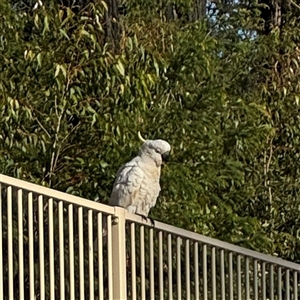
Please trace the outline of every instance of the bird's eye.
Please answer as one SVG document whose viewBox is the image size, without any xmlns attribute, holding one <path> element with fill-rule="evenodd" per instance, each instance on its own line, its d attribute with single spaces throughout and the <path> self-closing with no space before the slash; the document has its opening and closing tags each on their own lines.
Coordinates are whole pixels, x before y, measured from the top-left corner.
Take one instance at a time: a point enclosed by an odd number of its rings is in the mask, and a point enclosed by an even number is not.
<svg viewBox="0 0 300 300">
<path fill-rule="evenodd" d="M 155 149 L 155 152 L 160 154 L 160 151 L 157 149 Z"/>
</svg>

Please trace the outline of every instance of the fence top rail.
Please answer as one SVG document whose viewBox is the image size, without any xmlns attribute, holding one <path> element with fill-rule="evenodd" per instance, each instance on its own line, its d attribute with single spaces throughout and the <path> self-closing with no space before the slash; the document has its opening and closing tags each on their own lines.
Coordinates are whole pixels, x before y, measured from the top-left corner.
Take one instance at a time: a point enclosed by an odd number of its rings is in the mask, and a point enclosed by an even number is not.
<svg viewBox="0 0 300 300">
<path fill-rule="evenodd" d="M 93 201 L 76 196 L 62 192 L 49 188 L 45 187 L 18 179 L 14 178 L 4 175 L 0 174 L 0 183 L 10 186 L 13 186 L 19 189 L 22 189 L 31 192 L 43 195 L 54 199 L 61 200 L 67 203 L 76 205 L 92 209 L 96 211 L 108 214 L 115 214 L 115 208 L 111 206 L 105 205 L 101 203 Z"/>
<path fill-rule="evenodd" d="M 300 264 L 295 263 L 276 257 L 262 253 L 222 241 L 212 238 L 196 233 L 183 229 L 160 222 L 156 221 L 153 229 L 164 232 L 169 233 L 198 242 L 225 250 L 231 252 L 247 257 L 249 257 L 257 260 L 276 265 L 282 267 L 287 268 L 294 271 L 300 272 Z M 130 221 L 151 227 L 152 223 L 149 221 L 145 221 L 141 216 L 137 215 L 130 214 L 129 212 L 126 212 L 126 220 Z"/>
</svg>

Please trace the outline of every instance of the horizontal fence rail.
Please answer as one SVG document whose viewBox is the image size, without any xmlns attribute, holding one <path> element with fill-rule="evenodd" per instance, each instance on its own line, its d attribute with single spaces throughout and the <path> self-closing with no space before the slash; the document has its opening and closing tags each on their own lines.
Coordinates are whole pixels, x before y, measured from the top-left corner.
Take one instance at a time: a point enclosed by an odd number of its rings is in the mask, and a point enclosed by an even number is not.
<svg viewBox="0 0 300 300">
<path fill-rule="evenodd" d="M 0 299 L 142 299 L 236 299 L 293 300 L 300 299 L 300 265 L 204 236 L 159 222 L 147 222 L 139 216 L 130 214 L 122 208 L 108 206 L 6 176 L 0 174 Z"/>
</svg>

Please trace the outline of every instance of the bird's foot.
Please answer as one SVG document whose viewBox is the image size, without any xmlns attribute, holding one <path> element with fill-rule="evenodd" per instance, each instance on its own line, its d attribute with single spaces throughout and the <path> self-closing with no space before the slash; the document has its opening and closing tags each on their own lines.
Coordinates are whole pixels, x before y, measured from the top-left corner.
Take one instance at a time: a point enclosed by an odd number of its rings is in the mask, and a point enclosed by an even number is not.
<svg viewBox="0 0 300 300">
<path fill-rule="evenodd" d="M 145 219 L 143 220 L 148 221 L 148 219 L 145 215 L 141 214 L 136 214 L 139 215 L 141 217 L 143 218 L 141 219 Z"/>
<path fill-rule="evenodd" d="M 149 217 L 145 217 L 147 216 L 140 214 L 136 214 L 140 216 L 146 221 L 150 220 L 152 225 L 153 228 L 155 226 L 155 222 L 153 218 Z"/>
<path fill-rule="evenodd" d="M 151 221 L 152 227 L 155 227 L 155 221 L 152 217 L 148 217 L 149 220 Z"/>
</svg>

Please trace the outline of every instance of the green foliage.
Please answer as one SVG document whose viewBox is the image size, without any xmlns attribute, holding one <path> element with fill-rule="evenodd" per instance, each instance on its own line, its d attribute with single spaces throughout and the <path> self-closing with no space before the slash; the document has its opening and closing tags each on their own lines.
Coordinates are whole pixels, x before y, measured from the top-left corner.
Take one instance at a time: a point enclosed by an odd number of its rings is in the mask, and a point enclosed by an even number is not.
<svg viewBox="0 0 300 300">
<path fill-rule="evenodd" d="M 173 146 L 173 160 L 163 168 L 162 191 L 158 204 L 151 212 L 155 219 L 254 249 L 296 261 L 300 260 L 296 247 L 299 243 L 299 152 L 299 50 L 297 46 L 299 31 L 292 18 L 280 32 L 274 31 L 269 36 L 245 35 L 240 32 L 252 32 L 257 29 L 261 21 L 255 8 L 254 14 L 244 10 L 237 11 L 232 19 L 218 18 L 214 22 L 204 20 L 184 26 L 176 21 L 167 23 L 151 9 L 147 15 L 135 0 L 131 4 L 132 11 L 122 19 L 123 31 L 118 53 L 112 52 L 104 37 L 104 20 L 107 7 L 104 1 L 90 4 L 76 15 L 70 8 L 59 5 L 52 1 L 28 13 L 14 11 L 6 1 L 0 3 L 0 30 L 2 34 L 0 40 L 0 172 L 9 175 L 98 201 L 107 203 L 117 168 L 135 155 L 140 145 L 137 136 L 138 129 L 148 139 L 163 138 Z"/>
</svg>

